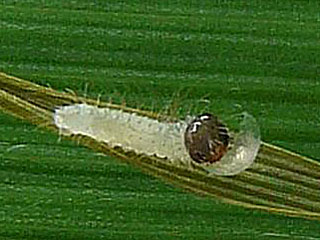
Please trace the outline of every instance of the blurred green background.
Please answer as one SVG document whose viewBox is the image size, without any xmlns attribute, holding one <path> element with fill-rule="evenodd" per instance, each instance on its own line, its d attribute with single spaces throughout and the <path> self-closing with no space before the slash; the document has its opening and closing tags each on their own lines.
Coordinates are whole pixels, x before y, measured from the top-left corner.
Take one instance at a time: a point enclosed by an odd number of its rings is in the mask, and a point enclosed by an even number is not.
<svg viewBox="0 0 320 240">
<path fill-rule="evenodd" d="M 70 89 L 79 95 L 119 103 L 150 110 L 168 112 L 180 117 L 205 111 L 215 112 L 223 119 L 236 112 L 247 111 L 256 117 L 260 125 L 263 140 L 316 159 L 320 161 L 320 109 L 320 18 L 318 1 L 190 1 L 87 1 L 83 0 L 69 1 L 22 1 L 6 0 L 0 2 L 0 71 L 8 73 L 62 91 Z M 0 236 L 5 239 L 320 239 L 320 227 L 318 222 L 270 214 L 232 206 L 190 193 L 166 184 L 112 158 L 103 156 L 37 128 L 0 112 Z"/>
</svg>

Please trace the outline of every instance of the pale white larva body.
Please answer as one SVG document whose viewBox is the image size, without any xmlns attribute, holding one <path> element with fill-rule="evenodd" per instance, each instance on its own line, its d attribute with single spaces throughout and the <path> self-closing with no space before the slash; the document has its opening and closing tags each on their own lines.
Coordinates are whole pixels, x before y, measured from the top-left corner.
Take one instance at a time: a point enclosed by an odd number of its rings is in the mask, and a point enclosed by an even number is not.
<svg viewBox="0 0 320 240">
<path fill-rule="evenodd" d="M 185 149 L 183 138 L 187 123 L 183 121 L 174 122 L 174 123 L 163 122 L 143 116 L 140 116 L 134 113 L 130 113 L 119 110 L 107 108 L 100 108 L 85 104 L 77 104 L 59 108 L 55 111 L 54 120 L 56 125 L 64 135 L 77 134 L 85 135 L 106 143 L 112 147 L 119 146 L 125 150 L 134 151 L 139 154 L 155 155 L 161 158 L 165 158 L 169 161 L 187 163 L 191 161 Z"/>
<path fill-rule="evenodd" d="M 191 168 L 193 162 L 185 146 L 185 133 L 190 120 L 172 122 L 160 121 L 148 117 L 135 114 L 116 109 L 106 108 L 102 108 L 85 104 L 76 104 L 57 108 L 54 114 L 54 122 L 63 135 L 79 134 L 88 136 L 98 141 L 105 142 L 111 147 L 119 146 L 126 151 L 133 151 L 139 154 L 145 154 L 151 156 L 155 155 L 160 158 L 173 164 L 182 164 Z M 235 175 L 249 167 L 253 162 L 257 154 L 260 144 L 260 140 L 259 129 L 253 117 L 247 114 L 241 122 L 238 132 L 234 136 L 234 146 L 217 162 L 210 164 L 199 165 L 209 172 L 209 174 L 222 175 Z"/>
</svg>

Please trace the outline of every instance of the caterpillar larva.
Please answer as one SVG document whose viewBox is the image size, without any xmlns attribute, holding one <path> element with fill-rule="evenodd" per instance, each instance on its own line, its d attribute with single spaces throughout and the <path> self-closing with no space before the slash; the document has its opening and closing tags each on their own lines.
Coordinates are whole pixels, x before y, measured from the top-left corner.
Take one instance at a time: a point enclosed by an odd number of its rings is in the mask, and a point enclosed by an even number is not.
<svg viewBox="0 0 320 240">
<path fill-rule="evenodd" d="M 233 133 L 229 133 L 228 129 L 214 116 L 210 114 L 204 114 L 197 117 L 191 122 L 182 120 L 173 122 L 161 121 L 144 116 L 109 108 L 101 108 L 85 104 L 76 104 L 74 105 L 64 106 L 56 109 L 54 116 L 54 121 L 56 125 L 64 135 L 77 134 L 85 135 L 106 143 L 112 147 L 118 146 L 125 150 L 132 150 L 139 154 L 155 155 L 173 164 L 182 164 L 188 166 L 195 164 L 199 165 L 208 171 L 209 174 L 224 175 L 233 175 L 238 173 L 249 167 L 254 160 L 258 151 L 260 144 L 260 140 L 259 129 L 253 117 L 248 114 L 244 114 L 243 118 L 240 122 L 238 131 Z"/>
</svg>

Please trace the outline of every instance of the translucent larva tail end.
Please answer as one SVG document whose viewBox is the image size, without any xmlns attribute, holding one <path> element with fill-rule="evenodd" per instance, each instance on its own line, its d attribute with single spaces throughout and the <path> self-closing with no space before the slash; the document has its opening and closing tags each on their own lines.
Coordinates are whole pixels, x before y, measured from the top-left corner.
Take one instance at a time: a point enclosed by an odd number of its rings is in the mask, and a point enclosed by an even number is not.
<svg viewBox="0 0 320 240">
<path fill-rule="evenodd" d="M 234 126 L 234 131 L 232 134 L 233 142 L 231 148 L 227 152 L 220 160 L 209 165 L 203 166 L 203 168 L 211 174 L 223 176 L 230 176 L 235 175 L 243 171 L 251 166 L 255 159 L 257 155 L 260 145 L 260 130 L 258 125 L 254 117 L 249 114 L 245 112 L 237 115 L 234 115 L 232 119 L 236 126 Z"/>
</svg>

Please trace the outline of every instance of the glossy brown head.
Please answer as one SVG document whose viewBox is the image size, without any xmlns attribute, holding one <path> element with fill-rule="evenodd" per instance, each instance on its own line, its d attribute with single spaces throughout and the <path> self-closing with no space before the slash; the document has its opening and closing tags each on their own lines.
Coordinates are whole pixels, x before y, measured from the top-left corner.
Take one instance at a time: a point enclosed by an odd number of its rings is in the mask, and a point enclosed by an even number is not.
<svg viewBox="0 0 320 240">
<path fill-rule="evenodd" d="M 219 161 L 224 155 L 227 151 L 230 140 L 230 137 L 227 129 L 216 116 L 206 113 L 196 117 L 188 126 L 185 132 L 185 145 L 190 156 L 194 161 L 201 164 L 205 163 L 208 164 Z"/>
</svg>

